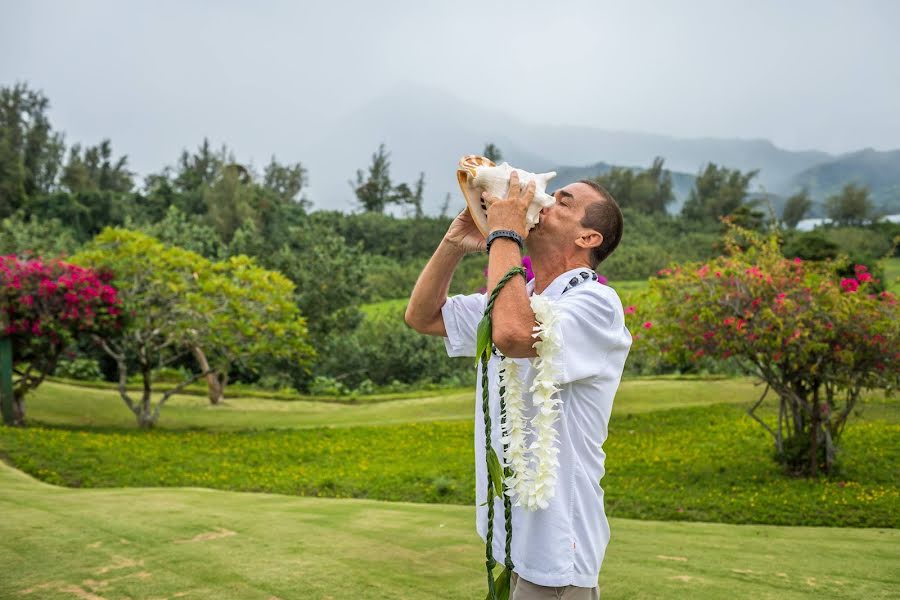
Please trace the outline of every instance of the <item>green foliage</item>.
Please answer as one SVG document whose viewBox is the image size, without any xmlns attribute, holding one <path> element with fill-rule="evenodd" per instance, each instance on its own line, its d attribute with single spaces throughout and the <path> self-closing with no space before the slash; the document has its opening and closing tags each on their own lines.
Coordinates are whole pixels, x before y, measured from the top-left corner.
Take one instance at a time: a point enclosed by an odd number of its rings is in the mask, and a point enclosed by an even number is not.
<svg viewBox="0 0 900 600">
<path fill-rule="evenodd" d="M 62 360 L 58 363 L 54 372 L 54 376 L 83 381 L 98 381 L 102 379 L 102 373 L 98 361 L 93 359 L 83 358 L 73 358 L 75 359 Z"/>
<path fill-rule="evenodd" d="M 105 139 L 99 145 L 85 148 L 82 153 L 81 145 L 77 144 L 70 148 L 69 157 L 62 174 L 61 183 L 70 193 L 107 191 L 122 193 L 130 192 L 133 187 L 132 173 L 127 170 L 127 157 L 123 156 L 116 160 L 113 159 L 110 139 Z"/>
<path fill-rule="evenodd" d="M 781 415 L 776 428 L 759 421 L 772 434 L 779 455 L 786 461 L 785 445 L 792 436 L 810 440 L 805 462 L 785 465 L 792 470 L 812 475 L 818 474 L 818 446 L 826 448 L 824 470 L 831 473 L 836 459 L 837 443 L 863 389 L 896 388 L 900 380 L 900 357 L 894 350 L 900 343 L 900 320 L 894 295 L 869 293 L 874 278 L 864 265 L 856 265 L 854 277 L 840 279 L 837 266 L 829 262 L 817 264 L 783 258 L 775 234 L 765 239 L 735 227 L 727 240 L 728 254 L 704 264 L 686 264 L 665 270 L 651 285 L 656 302 L 645 307 L 647 336 L 657 350 L 680 361 L 709 356 L 722 359 L 732 357 L 777 393 Z"/>
<path fill-rule="evenodd" d="M 122 194 L 109 191 L 81 191 L 74 193 L 61 191 L 30 198 L 25 204 L 22 211 L 27 217 L 42 219 L 57 219 L 68 226 L 80 243 L 84 243 L 108 226 L 122 226 L 136 211 L 136 200 L 133 194 Z"/>
<path fill-rule="evenodd" d="M 154 406 L 152 402 L 153 373 L 200 349 L 210 360 L 212 367 L 226 373 L 229 365 L 237 361 L 252 365 L 265 360 L 289 359 L 301 369 L 308 367 L 313 353 L 308 344 L 305 323 L 293 301 L 293 284 L 281 274 L 261 269 L 248 257 L 236 256 L 223 263 L 213 263 L 194 253 L 175 247 L 168 247 L 146 234 L 119 229 L 106 229 L 72 260 L 113 272 L 125 302 L 125 309 L 131 318 L 123 335 L 104 338 L 102 347 L 116 361 L 121 381 L 127 380 L 129 362 L 136 363 L 145 385 L 141 398 L 133 401 L 126 388 L 120 390 L 123 400 L 143 427 L 154 426 L 164 403 L 176 392 L 208 372 L 206 365 L 167 391 Z"/>
<path fill-rule="evenodd" d="M 295 284 L 295 299 L 309 326 L 310 333 L 317 347 L 321 347 L 322 340 L 331 333 L 352 329 L 359 320 L 358 307 L 364 272 L 364 266 L 359 248 L 347 244 L 344 238 L 326 225 L 311 219 L 303 219 L 294 225 L 284 222 L 274 223 L 264 232 L 249 224 L 243 225 L 236 233 L 228 250 L 230 254 L 245 254 L 256 257 L 264 267 L 281 272 Z"/>
<path fill-rule="evenodd" d="M 359 203 L 365 212 L 383 213 L 386 206 L 392 202 L 393 186 L 390 177 L 390 164 L 389 155 L 383 142 L 372 156 L 372 160 L 367 173 L 361 169 L 357 170 L 355 183 L 351 181 L 349 185 L 353 187 Z"/>
<path fill-rule="evenodd" d="M 78 248 L 79 244 L 72 229 L 67 226 L 58 218 L 23 217 L 20 212 L 13 216 L 0 221 L 0 255 L 13 254 L 23 257 L 30 256 L 56 257 L 71 254 Z"/>
<path fill-rule="evenodd" d="M 200 255 L 208 259 L 214 260 L 224 257 L 226 253 L 226 246 L 222 241 L 215 229 L 201 222 L 198 218 L 187 215 L 175 206 L 170 205 L 163 218 L 148 225 L 141 227 L 142 231 L 170 246 L 176 246 Z"/>
<path fill-rule="evenodd" d="M 655 274 L 674 260 L 705 260 L 717 254 L 718 235 L 714 229 L 689 222 L 685 219 L 673 217 L 665 214 L 644 214 L 626 207 L 623 211 L 625 227 L 622 242 L 612 255 L 600 265 L 599 271 L 611 281 L 644 279 Z"/>
<path fill-rule="evenodd" d="M 0 219 L 8 217 L 25 204 L 26 200 L 50 192 L 56 182 L 61 165 L 64 146 L 61 134 L 53 132 L 47 116 L 49 101 L 41 92 L 32 90 L 22 82 L 11 87 L 0 87 Z"/>
<path fill-rule="evenodd" d="M 296 202 L 305 208 L 309 205 L 308 201 L 301 199 L 300 195 L 307 182 L 307 170 L 299 163 L 288 165 L 283 165 L 277 162 L 274 155 L 264 170 L 262 186 L 272 192 L 281 203 L 289 203 Z"/>
<path fill-rule="evenodd" d="M 671 173 L 663 168 L 664 158 L 656 157 L 649 168 L 644 170 L 638 170 L 622 167 L 612 167 L 606 174 L 598 176 L 594 180 L 612 194 L 621 208 L 627 207 L 639 212 L 649 214 L 665 214 L 667 206 L 674 200 L 673 185 Z"/>
<path fill-rule="evenodd" d="M 15 466 L 47 482 L 81 487 L 182 486 L 301 495 L 470 505 L 474 501 L 473 422 L 468 420 L 382 426 L 224 432 L 155 430 L 151 432 L 32 427 L 22 430 L 0 430 L 0 449 Z M 900 433 L 896 422 L 871 417 L 846 433 L 842 475 L 838 480 L 786 478 L 775 463 L 757 460 L 767 447 L 767 436 L 736 406 L 718 405 L 613 417 L 604 449 L 607 455 L 607 472 L 602 482 L 608 514 L 622 518 L 841 527 L 898 527 L 897 445 L 891 441 Z"/>
<path fill-rule="evenodd" d="M 424 172 L 419 177 L 414 186 L 404 183 L 394 186 L 390 176 L 390 154 L 382 142 L 372 157 L 372 161 L 367 171 L 361 169 L 357 170 L 355 181 L 349 182 L 362 209 L 366 212 L 382 214 L 387 206 L 393 204 L 412 207 L 414 217 L 420 218 L 423 216 L 422 207 L 424 188 Z"/>
<path fill-rule="evenodd" d="M 715 163 L 710 163 L 699 174 L 682 210 L 682 216 L 688 220 L 703 223 L 716 223 L 720 217 L 730 215 L 744 203 L 748 195 L 750 183 L 759 171 L 751 171 L 744 173 L 737 169 L 733 170 L 723 167 L 718 167 Z"/>
<path fill-rule="evenodd" d="M 873 205 L 869 197 L 869 189 L 865 186 L 858 186 L 852 182 L 843 187 L 840 193 L 829 196 L 825 201 L 826 215 L 837 225 L 860 225 L 871 219 L 873 215 Z"/>
<path fill-rule="evenodd" d="M 785 203 L 782 214 L 782 219 L 785 225 L 790 229 L 794 229 L 799 222 L 803 219 L 812 207 L 812 201 L 810 197 L 808 189 L 804 188 L 799 192 L 789 197 Z"/>
<path fill-rule="evenodd" d="M 396 380 L 401 383 L 454 381 L 466 380 L 474 375 L 470 359 L 448 359 L 442 339 L 416 333 L 404 323 L 405 302 L 379 304 L 379 310 L 371 311 L 355 330 L 336 336 L 329 337 L 320 353 L 320 370 L 340 381 L 348 388 L 355 388 L 366 379 L 380 386 L 387 385 Z"/>
</svg>

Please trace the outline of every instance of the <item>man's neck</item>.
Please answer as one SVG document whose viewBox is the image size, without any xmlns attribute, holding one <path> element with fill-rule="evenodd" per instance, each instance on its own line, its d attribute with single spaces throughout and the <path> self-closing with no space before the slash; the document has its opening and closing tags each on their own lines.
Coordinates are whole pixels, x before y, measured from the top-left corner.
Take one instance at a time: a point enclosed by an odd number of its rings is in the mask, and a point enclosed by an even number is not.
<svg viewBox="0 0 900 600">
<path fill-rule="evenodd" d="M 592 270 L 585 260 L 578 257 L 565 257 L 560 255 L 554 256 L 535 256 L 532 252 L 531 257 L 535 283 L 534 294 L 541 294 L 557 277 L 570 270 L 578 268 L 583 268 L 588 270 Z"/>
</svg>

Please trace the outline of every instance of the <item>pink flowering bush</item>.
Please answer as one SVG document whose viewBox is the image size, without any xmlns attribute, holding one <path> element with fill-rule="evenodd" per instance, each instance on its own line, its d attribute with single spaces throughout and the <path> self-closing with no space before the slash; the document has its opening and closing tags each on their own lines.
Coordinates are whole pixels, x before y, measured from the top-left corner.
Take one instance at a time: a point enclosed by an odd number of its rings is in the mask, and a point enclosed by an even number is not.
<svg viewBox="0 0 900 600">
<path fill-rule="evenodd" d="M 109 284 L 110 276 L 58 260 L 22 259 L 12 255 L 0 256 L 0 335 L 11 337 L 13 352 L 14 382 L 14 422 L 23 425 L 25 416 L 24 399 L 28 391 L 40 385 L 46 375 L 53 372 L 62 353 L 81 338 L 88 338 L 98 333 L 120 329 L 122 325 L 121 304 L 116 289 Z"/>
<path fill-rule="evenodd" d="M 704 264 L 681 264 L 662 270 L 652 282 L 644 306 L 624 309 L 637 346 L 642 344 L 674 363 L 709 358 L 736 361 L 745 371 L 758 377 L 778 398 L 778 423 L 768 423 L 754 412 L 766 397 L 765 393 L 748 412 L 773 436 L 777 458 L 793 473 L 815 475 L 821 470 L 831 473 L 835 465 L 837 442 L 864 389 L 894 389 L 900 381 L 900 321 L 896 299 L 892 293 L 870 290 L 877 282 L 865 265 L 855 265 L 855 277 L 840 278 L 841 262 L 808 263 L 798 259 L 784 259 L 775 236 L 766 238 L 731 225 L 726 238 L 726 254 Z"/>
</svg>

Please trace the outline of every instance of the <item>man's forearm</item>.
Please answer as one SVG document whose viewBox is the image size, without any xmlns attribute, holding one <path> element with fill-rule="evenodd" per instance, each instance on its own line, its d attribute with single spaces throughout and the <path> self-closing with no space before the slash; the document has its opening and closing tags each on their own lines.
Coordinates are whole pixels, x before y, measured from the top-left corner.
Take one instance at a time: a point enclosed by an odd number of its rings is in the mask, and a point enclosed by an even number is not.
<svg viewBox="0 0 900 600">
<path fill-rule="evenodd" d="M 523 358 L 536 356 L 536 352 L 532 347 L 534 340 L 531 336 L 535 322 L 523 277 L 515 276 L 507 282 L 496 298 L 492 313 L 492 341 L 504 355 L 511 358 Z M 488 277 L 488 292 L 492 291 L 499 281 L 512 268 L 521 265 L 521 257 L 517 243 L 505 238 L 498 238 L 490 250 Z"/>
<path fill-rule="evenodd" d="M 441 309 L 447 298 L 451 281 L 455 270 L 464 256 L 465 251 L 443 239 L 420 275 L 411 294 L 405 315 L 405 320 L 408 325 L 421 333 L 433 335 L 446 336 L 446 330 L 441 313 Z"/>
</svg>

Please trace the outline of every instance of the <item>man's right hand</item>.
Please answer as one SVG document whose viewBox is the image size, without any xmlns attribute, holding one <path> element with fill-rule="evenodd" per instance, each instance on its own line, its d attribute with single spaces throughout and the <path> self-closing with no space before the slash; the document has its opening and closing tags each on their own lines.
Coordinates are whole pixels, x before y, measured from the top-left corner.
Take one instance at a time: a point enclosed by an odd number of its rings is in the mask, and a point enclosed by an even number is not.
<svg viewBox="0 0 900 600">
<path fill-rule="evenodd" d="M 466 254 L 468 254 L 486 251 L 486 240 L 476 226 L 474 221 L 469 213 L 468 209 L 464 209 L 453 221 L 444 237 L 444 240 Z"/>
</svg>

